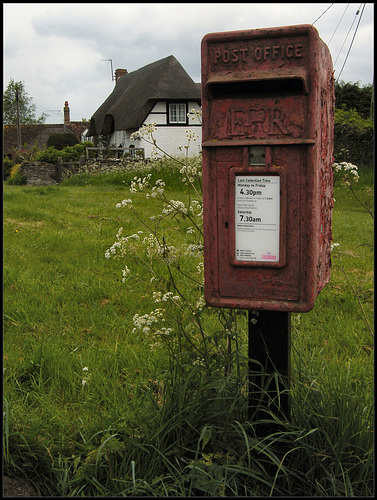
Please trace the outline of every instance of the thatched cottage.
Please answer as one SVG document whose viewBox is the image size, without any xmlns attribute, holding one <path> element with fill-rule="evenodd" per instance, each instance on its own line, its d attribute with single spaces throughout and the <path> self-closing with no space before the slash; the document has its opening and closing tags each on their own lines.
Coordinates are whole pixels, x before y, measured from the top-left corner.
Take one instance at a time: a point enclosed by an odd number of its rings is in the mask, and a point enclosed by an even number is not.
<svg viewBox="0 0 377 500">
<path fill-rule="evenodd" d="M 122 69 L 116 70 L 115 74 L 116 82 L 114 90 L 93 115 L 91 119 L 88 135 L 96 140 L 102 135 L 110 137 L 110 144 L 114 146 L 144 148 L 145 158 L 150 157 L 153 147 L 142 138 L 132 141 L 130 139 L 131 134 L 136 131 L 143 125 L 156 123 L 156 130 L 154 136 L 159 146 L 166 152 L 172 155 L 179 154 L 178 146 L 184 146 L 187 142 L 186 130 L 193 130 L 200 138 L 190 146 L 190 155 L 198 154 L 201 142 L 201 125 L 198 119 L 193 120 L 188 118 L 187 113 L 193 110 L 200 110 L 201 98 L 200 84 L 194 82 L 173 55 L 152 63 L 130 73 Z"/>
</svg>

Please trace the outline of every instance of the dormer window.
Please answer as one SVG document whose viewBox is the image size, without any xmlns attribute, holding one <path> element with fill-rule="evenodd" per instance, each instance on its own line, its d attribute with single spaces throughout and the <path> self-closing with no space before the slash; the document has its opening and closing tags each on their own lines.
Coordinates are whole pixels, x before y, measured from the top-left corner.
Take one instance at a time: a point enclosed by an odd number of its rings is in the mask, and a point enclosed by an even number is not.
<svg viewBox="0 0 377 500">
<path fill-rule="evenodd" d="M 169 106 L 169 123 L 172 124 L 186 124 L 187 122 L 187 115 L 186 104 L 184 103 L 170 103 Z"/>
</svg>

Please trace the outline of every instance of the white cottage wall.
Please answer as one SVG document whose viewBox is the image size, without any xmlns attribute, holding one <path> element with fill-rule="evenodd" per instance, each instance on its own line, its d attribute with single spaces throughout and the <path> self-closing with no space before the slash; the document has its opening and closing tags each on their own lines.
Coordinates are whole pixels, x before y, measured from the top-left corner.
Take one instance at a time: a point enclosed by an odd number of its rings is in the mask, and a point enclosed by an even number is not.
<svg viewBox="0 0 377 500">
<path fill-rule="evenodd" d="M 110 145 L 113 147 L 119 147 L 121 144 L 123 147 L 127 147 L 126 142 L 126 138 L 127 134 L 126 131 L 122 130 L 120 131 L 115 131 L 112 135 L 110 141 Z"/>
<path fill-rule="evenodd" d="M 189 145 L 189 156 L 196 156 L 201 150 L 201 126 L 174 127 L 170 126 L 168 127 L 158 127 L 154 133 L 154 137 L 158 146 L 166 153 L 173 156 L 186 155 L 186 149 L 185 147 L 188 143 L 186 131 L 191 130 L 195 135 L 196 141 L 191 138 Z M 141 144 L 134 147 L 140 147 L 144 148 L 146 158 L 150 158 L 154 148 L 153 144 L 150 144 L 143 139 L 139 143 Z M 162 152 L 158 150 L 158 152 L 162 154 Z"/>
<path fill-rule="evenodd" d="M 165 152 L 173 156 L 186 155 L 187 135 L 186 131 L 191 130 L 195 135 L 196 140 L 190 139 L 189 152 L 189 156 L 196 156 L 201 150 L 201 146 L 202 132 L 200 119 L 194 115 L 189 117 L 188 124 L 177 126 L 168 125 L 167 114 L 167 103 L 163 101 L 159 101 L 155 105 L 143 124 L 149 124 L 156 123 L 156 129 L 153 135 L 159 147 Z M 118 147 L 121 143 L 123 147 L 128 147 L 133 146 L 137 148 L 144 148 L 145 158 L 151 158 L 154 146 L 143 139 L 130 141 L 131 131 L 115 131 L 112 135 L 110 143 Z M 200 110 L 200 105 L 195 102 L 188 102 L 188 112 L 196 112 Z"/>
<path fill-rule="evenodd" d="M 196 156 L 201 150 L 201 146 L 202 132 L 200 119 L 194 115 L 189 117 L 187 125 L 183 125 L 177 126 L 167 125 L 167 114 L 168 106 L 166 102 L 160 101 L 154 107 L 144 122 L 144 124 L 149 124 L 156 123 L 156 130 L 153 135 L 159 147 L 167 153 L 173 156 L 182 155 L 186 155 L 186 151 L 185 147 L 188 143 L 186 131 L 191 130 L 195 135 L 196 140 L 191 139 L 189 146 L 189 156 Z M 153 146 L 144 140 L 140 140 L 140 146 L 134 146 L 144 148 L 146 158 L 150 158 L 153 150 Z M 188 102 L 188 107 L 187 111 L 195 113 L 201 109 L 199 104 L 195 102 Z"/>
<path fill-rule="evenodd" d="M 155 105 L 150 113 L 144 122 L 144 124 L 150 124 L 155 123 L 159 125 L 167 125 L 167 123 L 166 102 L 162 101 L 158 101 Z"/>
</svg>

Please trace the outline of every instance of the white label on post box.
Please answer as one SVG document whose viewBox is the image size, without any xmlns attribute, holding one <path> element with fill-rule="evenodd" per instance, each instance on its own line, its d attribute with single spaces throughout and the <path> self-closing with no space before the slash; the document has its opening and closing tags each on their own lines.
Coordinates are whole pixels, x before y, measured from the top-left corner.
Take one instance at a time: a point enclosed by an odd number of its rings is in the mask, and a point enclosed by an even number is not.
<svg viewBox="0 0 377 500">
<path fill-rule="evenodd" d="M 236 260 L 242 261 L 273 262 L 279 261 L 280 203 L 280 176 L 256 175 L 249 176 L 243 175 L 235 176 L 235 254 Z"/>
</svg>

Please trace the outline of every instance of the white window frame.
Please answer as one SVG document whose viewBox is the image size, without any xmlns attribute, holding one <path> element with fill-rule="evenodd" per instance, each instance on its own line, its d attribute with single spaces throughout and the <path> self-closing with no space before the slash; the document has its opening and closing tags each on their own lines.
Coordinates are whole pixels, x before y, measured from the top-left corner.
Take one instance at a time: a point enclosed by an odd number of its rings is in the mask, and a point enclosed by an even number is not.
<svg viewBox="0 0 377 500">
<path fill-rule="evenodd" d="M 172 124 L 187 124 L 187 104 L 185 103 L 169 103 L 169 123 Z"/>
</svg>

